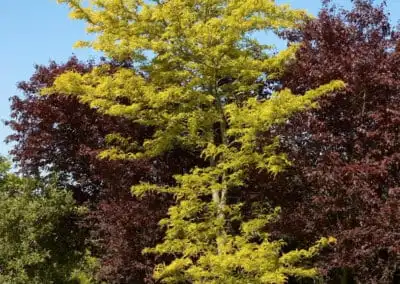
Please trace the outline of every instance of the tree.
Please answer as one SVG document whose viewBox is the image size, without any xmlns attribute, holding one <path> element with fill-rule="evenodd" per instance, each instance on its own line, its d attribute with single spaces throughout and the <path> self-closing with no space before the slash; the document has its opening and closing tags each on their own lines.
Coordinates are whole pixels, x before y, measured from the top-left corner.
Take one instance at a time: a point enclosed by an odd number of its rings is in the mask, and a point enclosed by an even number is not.
<svg viewBox="0 0 400 284">
<path fill-rule="evenodd" d="M 5 283 L 76 283 L 78 274 L 81 280 L 86 279 L 90 283 L 90 272 L 95 262 L 86 252 L 85 244 L 80 236 L 83 232 L 74 221 L 82 212 L 81 208 L 77 207 L 71 195 L 67 191 L 56 188 L 55 184 L 44 184 L 32 179 L 22 178 L 8 172 L 10 167 L 5 160 L 1 158 L 0 167 L 0 212 L 1 216 L 0 225 L 0 282 Z"/>
<path fill-rule="evenodd" d="M 296 55 L 297 60 L 290 65 L 281 80 L 283 87 L 290 87 L 299 94 L 338 77 L 347 83 L 346 89 L 331 96 L 320 98 L 320 108 L 302 114 L 292 119 L 282 130 L 282 146 L 293 162 L 293 168 L 280 177 L 280 182 L 268 185 L 275 190 L 275 202 L 282 205 L 282 220 L 277 226 L 288 238 L 304 245 L 322 235 L 333 235 L 338 239 L 335 249 L 320 260 L 320 267 L 331 273 L 340 269 L 353 276 L 358 283 L 397 283 L 394 277 L 398 273 L 400 244 L 399 239 L 400 204 L 399 193 L 399 111 L 399 52 L 398 48 L 399 36 L 398 30 L 392 28 L 383 6 L 374 6 L 372 1 L 354 1 L 354 9 L 349 11 L 336 9 L 328 4 L 320 13 L 318 18 L 308 22 L 299 34 L 294 35 L 301 41 L 301 46 Z"/>
<path fill-rule="evenodd" d="M 163 243 L 146 251 L 161 254 L 173 254 L 173 262 L 156 267 L 154 278 L 167 283 L 193 282 L 201 283 L 284 283 L 289 275 L 301 277 L 315 277 L 316 271 L 305 264 L 298 264 L 301 260 L 314 256 L 320 247 L 329 241 L 325 238 L 308 250 L 292 251 L 281 255 L 282 241 L 270 239 L 264 228 L 277 213 L 272 213 L 264 208 L 254 210 L 244 218 L 241 213 L 241 205 L 230 198 L 234 191 L 245 187 L 248 174 L 253 171 L 280 172 L 288 162 L 285 155 L 276 151 L 278 139 L 263 141 L 258 134 L 268 131 L 273 125 L 285 122 L 293 113 L 312 107 L 319 96 L 343 87 L 342 82 L 336 81 L 307 92 L 304 96 L 295 96 L 287 89 L 274 94 L 268 99 L 261 99 L 265 94 L 261 84 L 264 79 L 278 76 L 295 50 L 295 45 L 275 56 L 251 34 L 265 30 L 279 31 L 297 27 L 305 18 L 304 12 L 292 10 L 286 5 L 278 5 L 271 1 L 227 1 L 219 0 L 185 1 L 172 0 L 168 1 L 97 1 L 87 8 L 79 1 L 58 1 L 71 6 L 73 17 L 84 20 L 89 24 L 88 31 L 98 34 L 94 42 L 80 42 L 81 46 L 91 46 L 115 60 L 132 62 L 132 68 L 121 67 L 110 75 L 108 66 L 104 65 L 87 74 L 68 72 L 58 77 L 51 88 L 47 88 L 44 93 L 59 93 L 75 95 L 102 113 L 130 119 L 139 124 L 153 129 L 152 136 L 133 144 L 130 137 L 115 133 L 109 135 L 108 140 L 115 145 L 102 153 L 102 158 L 138 160 L 157 157 L 177 146 L 198 151 L 208 166 L 197 165 L 176 176 L 174 185 L 163 185 L 144 182 L 133 187 L 133 192 L 139 196 L 149 192 L 168 193 L 175 195 L 176 203 L 168 209 L 169 216 L 160 222 L 167 227 Z"/>
</svg>

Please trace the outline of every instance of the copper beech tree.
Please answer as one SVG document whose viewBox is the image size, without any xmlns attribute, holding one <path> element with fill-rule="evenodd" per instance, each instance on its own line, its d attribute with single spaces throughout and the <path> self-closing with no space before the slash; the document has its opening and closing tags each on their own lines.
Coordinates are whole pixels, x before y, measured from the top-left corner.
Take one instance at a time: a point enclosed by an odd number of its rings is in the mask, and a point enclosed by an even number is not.
<svg viewBox="0 0 400 284">
<path fill-rule="evenodd" d="M 332 275 L 341 269 L 342 281 L 353 280 L 359 283 L 398 283 L 400 259 L 400 139 L 400 73 L 399 32 L 391 26 L 384 6 L 374 6 L 372 1 L 354 1 L 354 8 L 348 11 L 337 9 L 329 1 L 316 19 L 308 22 L 300 33 L 290 35 L 292 40 L 301 41 L 301 46 L 297 52 L 295 63 L 289 66 L 281 82 L 283 86 L 293 89 L 298 94 L 337 78 L 346 82 L 346 89 L 331 96 L 321 97 L 320 108 L 298 115 L 282 128 L 282 143 L 294 167 L 288 171 L 273 185 L 269 185 L 274 191 L 274 200 L 282 205 L 283 211 L 279 231 L 295 242 L 303 244 L 324 235 L 333 235 L 338 239 L 335 249 L 320 260 L 320 267 Z"/>
</svg>

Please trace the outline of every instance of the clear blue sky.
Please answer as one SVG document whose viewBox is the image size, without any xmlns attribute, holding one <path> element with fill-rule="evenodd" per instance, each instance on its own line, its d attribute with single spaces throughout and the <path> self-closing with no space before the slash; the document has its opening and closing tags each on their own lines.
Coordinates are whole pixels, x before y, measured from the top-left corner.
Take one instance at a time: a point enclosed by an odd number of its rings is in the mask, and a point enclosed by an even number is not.
<svg viewBox="0 0 400 284">
<path fill-rule="evenodd" d="M 83 23 L 70 20 L 67 15 L 69 10 L 64 6 L 57 5 L 55 0 L 2 0 L 0 8 L 0 60 L 1 64 L 0 73 L 0 120 L 5 120 L 9 118 L 9 97 L 18 94 L 16 83 L 23 80 L 28 80 L 34 71 L 33 64 L 46 64 L 52 59 L 58 62 L 66 61 L 74 53 L 81 59 L 95 58 L 95 54 L 92 50 L 73 49 L 72 46 L 75 41 L 86 37 Z M 279 3 L 288 3 L 297 8 L 303 8 L 315 15 L 320 7 L 320 0 L 278 0 Z M 10 130 L 0 123 L 0 155 L 6 155 L 10 147 L 3 143 L 5 137 L 10 134 Z M 400 0 L 389 0 L 388 5 L 394 22 L 400 18 Z M 350 0 L 335 0 L 342 6 L 350 7 Z"/>
</svg>

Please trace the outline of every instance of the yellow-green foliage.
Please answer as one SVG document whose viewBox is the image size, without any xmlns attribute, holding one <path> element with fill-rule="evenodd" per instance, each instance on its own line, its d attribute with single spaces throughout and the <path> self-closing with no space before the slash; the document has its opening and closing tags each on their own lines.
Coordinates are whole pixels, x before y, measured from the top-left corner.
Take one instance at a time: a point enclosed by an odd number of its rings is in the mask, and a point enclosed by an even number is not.
<svg viewBox="0 0 400 284">
<path fill-rule="evenodd" d="M 166 283 L 179 283 L 185 281 L 193 283 L 284 283 L 289 275 L 301 277 L 314 277 L 317 271 L 302 264 L 303 259 L 312 257 L 327 240 L 323 240 L 308 250 L 294 251 L 281 255 L 282 242 L 270 240 L 263 230 L 273 215 L 266 213 L 254 214 L 254 219 L 242 219 L 241 204 L 229 204 L 227 200 L 232 188 L 244 187 L 246 178 L 250 170 L 269 171 L 277 175 L 289 162 L 283 153 L 277 153 L 278 139 L 266 142 L 259 139 L 259 134 L 267 131 L 275 124 L 283 123 L 294 113 L 315 106 L 315 100 L 322 95 L 343 87 L 343 82 L 335 81 L 300 96 L 293 95 L 289 89 L 274 93 L 270 99 L 260 100 L 256 95 L 264 78 L 278 78 L 288 62 L 294 58 L 296 45 L 274 55 L 270 45 L 262 44 L 254 36 L 255 32 L 276 31 L 295 28 L 308 17 L 305 12 L 291 9 L 288 5 L 278 5 L 272 0 L 94 0 L 86 7 L 78 0 L 59 0 L 70 6 L 73 18 L 85 20 L 88 25 L 88 31 L 97 35 L 93 42 L 79 42 L 79 46 L 89 46 L 104 53 L 114 60 L 133 62 L 133 67 L 110 71 L 108 66 L 102 66 L 85 75 L 69 72 L 58 77 L 52 88 L 43 91 L 48 94 L 55 92 L 79 96 L 82 101 L 107 114 L 126 117 L 155 129 L 154 136 L 140 144 L 135 144 L 130 137 L 111 134 L 108 139 L 115 145 L 102 153 L 102 157 L 113 159 L 135 159 L 159 156 L 177 145 L 199 150 L 210 167 L 195 168 L 186 174 L 176 177 L 176 187 L 166 187 L 150 184 L 133 186 L 133 192 L 138 195 L 151 191 L 171 192 L 176 196 L 176 205 L 170 208 L 169 217 L 161 222 L 167 229 L 164 242 L 148 250 L 159 254 L 170 253 L 176 256 L 174 262 L 157 267 L 154 277 Z M 241 230 L 237 232 L 230 230 L 229 225 L 233 220 L 242 221 Z M 130 104 L 118 103 L 122 97 Z"/>
</svg>

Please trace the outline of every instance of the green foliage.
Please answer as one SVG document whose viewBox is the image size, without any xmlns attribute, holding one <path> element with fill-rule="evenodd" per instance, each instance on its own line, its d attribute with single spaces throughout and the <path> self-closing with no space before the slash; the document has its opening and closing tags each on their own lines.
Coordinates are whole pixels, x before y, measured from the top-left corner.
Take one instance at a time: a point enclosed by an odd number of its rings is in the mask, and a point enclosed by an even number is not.
<svg viewBox="0 0 400 284">
<path fill-rule="evenodd" d="M 94 272 L 98 269 L 100 264 L 99 263 L 98 259 L 92 256 L 91 255 L 89 251 L 86 251 L 82 258 L 80 262 L 72 272 L 71 275 L 70 279 L 72 283 L 86 284 L 90 284 L 99 283 L 99 282 L 96 278 Z"/>
<path fill-rule="evenodd" d="M 81 271 L 81 267 L 85 266 L 87 262 L 78 245 L 77 237 L 79 232 L 71 231 L 75 228 L 67 222 L 78 215 L 81 210 L 76 206 L 71 194 L 56 187 L 55 183 L 44 184 L 32 179 L 22 178 L 9 172 L 9 165 L 3 158 L 0 165 L 0 283 L 91 283 L 72 280 L 73 273 Z"/>
<path fill-rule="evenodd" d="M 102 153 L 102 158 L 119 159 L 136 159 L 160 156 L 177 145 L 199 151 L 209 166 L 195 168 L 175 177 L 177 185 L 168 187 L 152 184 L 140 184 L 132 188 L 135 195 L 142 195 L 149 191 L 173 193 L 177 204 L 169 209 L 169 216 L 160 223 L 167 228 L 164 242 L 146 252 L 175 255 L 174 262 L 157 267 L 154 277 L 166 283 L 284 283 L 289 275 L 300 277 L 316 277 L 316 271 L 301 262 L 316 254 L 319 248 L 332 240 L 323 240 L 308 250 L 294 251 L 281 255 L 283 241 L 271 241 L 264 229 L 273 216 L 272 212 L 254 213 L 252 220 L 241 215 L 241 204 L 230 202 L 229 196 L 233 189 L 244 188 L 249 172 L 256 170 L 278 174 L 289 162 L 284 154 L 277 152 L 279 138 L 268 141 L 261 139 L 259 134 L 269 131 L 272 126 L 285 122 L 292 114 L 316 106 L 316 98 L 343 87 L 343 82 L 335 81 L 297 97 L 287 89 L 274 93 L 269 99 L 259 100 L 265 79 L 277 78 L 292 59 L 297 47 L 293 46 L 275 55 L 271 46 L 259 42 L 253 35 L 257 32 L 296 28 L 307 16 L 303 11 L 293 10 L 287 5 L 277 5 L 274 1 L 244 0 L 228 0 L 110 1 L 98 0 L 85 7 L 80 1 L 62 0 L 71 7 L 73 18 L 86 20 L 89 31 L 97 34 L 95 41 L 78 44 L 102 51 L 114 60 L 129 61 L 134 67 L 114 70 L 107 66 L 96 67 L 91 73 L 82 75 L 71 71 L 61 75 L 50 88 L 44 90 L 44 94 L 59 93 L 78 96 L 82 101 L 107 114 L 126 117 L 140 124 L 154 128 L 154 135 L 141 143 L 133 143 L 130 138 L 115 134 L 108 136 L 113 146 Z M 239 228 L 233 228 L 233 222 L 241 222 Z"/>
</svg>

